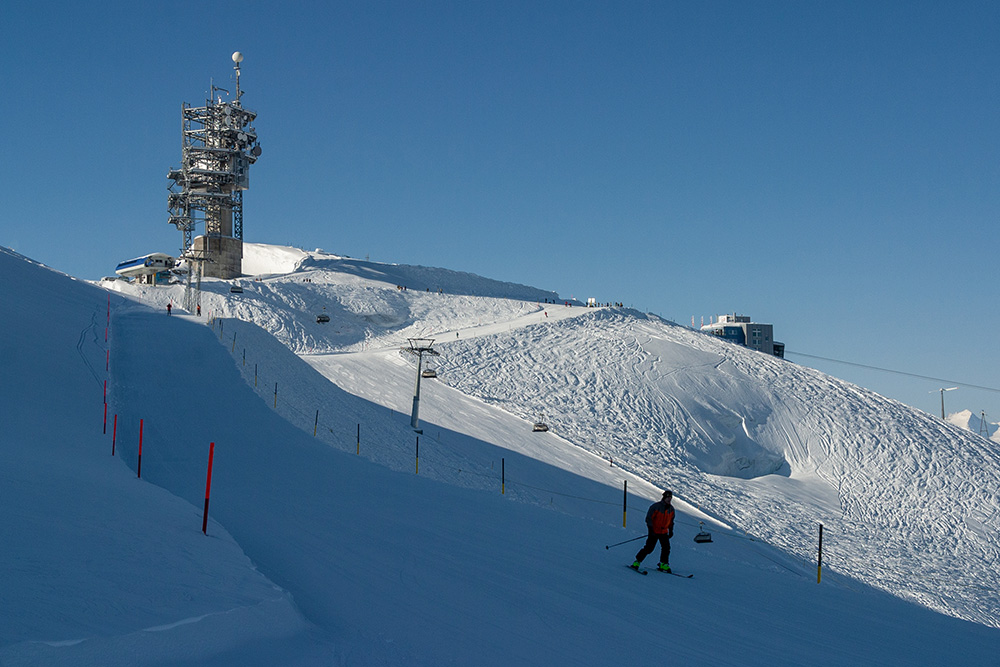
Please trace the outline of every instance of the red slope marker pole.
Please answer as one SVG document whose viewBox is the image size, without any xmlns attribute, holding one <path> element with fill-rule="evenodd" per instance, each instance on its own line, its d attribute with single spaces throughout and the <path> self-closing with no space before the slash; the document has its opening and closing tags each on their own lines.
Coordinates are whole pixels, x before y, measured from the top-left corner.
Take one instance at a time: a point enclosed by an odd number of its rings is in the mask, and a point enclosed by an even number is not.
<svg viewBox="0 0 1000 667">
<path fill-rule="evenodd" d="M 113 439 L 112 456 L 116 455 L 115 454 L 116 435 L 117 427 L 117 413 L 115 413 L 113 423 Z"/>
<path fill-rule="evenodd" d="M 212 470 L 214 454 L 214 441 L 210 445 L 210 451 L 207 472 L 206 492 L 205 497 L 203 520 L 203 533 L 207 536 L 207 520 L 209 504 L 210 491 L 212 476 Z"/>
<path fill-rule="evenodd" d="M 103 421 L 104 423 L 103 430 L 103 434 L 106 434 L 107 412 L 107 404 L 105 401 L 104 406 L 104 417 Z"/>
<path fill-rule="evenodd" d="M 143 432 L 143 419 L 140 419 L 139 446 L 138 453 L 137 474 L 137 478 L 141 478 L 141 460 L 142 454 Z"/>
</svg>

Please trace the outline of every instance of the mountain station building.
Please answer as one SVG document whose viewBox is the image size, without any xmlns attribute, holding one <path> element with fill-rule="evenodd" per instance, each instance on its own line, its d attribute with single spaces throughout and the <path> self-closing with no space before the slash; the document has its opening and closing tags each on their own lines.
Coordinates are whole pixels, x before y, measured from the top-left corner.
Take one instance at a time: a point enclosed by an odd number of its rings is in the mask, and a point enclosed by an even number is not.
<svg viewBox="0 0 1000 667">
<path fill-rule="evenodd" d="M 717 321 L 701 327 L 702 331 L 751 349 L 784 359 L 784 344 L 773 340 L 773 325 L 752 322 L 749 316 L 737 315 L 721 315 Z"/>
</svg>

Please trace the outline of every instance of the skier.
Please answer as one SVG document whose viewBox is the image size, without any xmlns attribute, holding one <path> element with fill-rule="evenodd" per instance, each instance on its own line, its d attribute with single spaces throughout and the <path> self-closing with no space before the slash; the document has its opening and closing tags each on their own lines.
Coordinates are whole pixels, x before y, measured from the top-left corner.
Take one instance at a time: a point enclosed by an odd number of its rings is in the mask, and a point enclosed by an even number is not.
<svg viewBox="0 0 1000 667">
<path fill-rule="evenodd" d="M 167 310 L 169 316 L 171 313 L 172 305 L 169 301 L 167 305 Z"/>
<path fill-rule="evenodd" d="M 631 567 L 638 570 L 645 557 L 654 551 L 657 541 L 661 546 L 660 561 L 657 567 L 660 571 L 671 572 L 669 564 L 670 545 L 669 540 L 673 536 L 674 510 L 671 504 L 672 494 L 671 490 L 664 490 L 661 500 L 651 505 L 645 519 L 648 530 L 648 536 L 644 545 L 637 554 Z"/>
</svg>

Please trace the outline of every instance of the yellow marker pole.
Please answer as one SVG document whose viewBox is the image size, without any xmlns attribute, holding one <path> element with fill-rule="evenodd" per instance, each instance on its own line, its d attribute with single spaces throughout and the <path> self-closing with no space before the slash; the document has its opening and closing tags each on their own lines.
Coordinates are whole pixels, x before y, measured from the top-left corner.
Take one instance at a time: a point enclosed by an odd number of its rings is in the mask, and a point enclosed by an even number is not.
<svg viewBox="0 0 1000 667">
<path fill-rule="evenodd" d="M 626 527 L 627 513 L 627 479 L 624 482 L 624 489 L 623 512 L 623 528 Z"/>
</svg>

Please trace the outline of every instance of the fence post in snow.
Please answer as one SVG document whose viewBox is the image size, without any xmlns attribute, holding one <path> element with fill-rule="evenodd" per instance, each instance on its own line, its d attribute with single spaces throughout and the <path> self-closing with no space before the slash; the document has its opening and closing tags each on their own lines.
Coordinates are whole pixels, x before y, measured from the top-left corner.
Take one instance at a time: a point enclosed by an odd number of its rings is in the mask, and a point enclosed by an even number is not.
<svg viewBox="0 0 1000 667">
<path fill-rule="evenodd" d="M 276 410 L 277 396 L 277 390 L 278 384 L 276 381 L 275 385 L 274 396 L 274 407 Z"/>
<path fill-rule="evenodd" d="M 501 482 L 501 492 L 503 496 L 505 493 L 505 461 L 503 457 L 501 460 L 502 465 Z"/>
<path fill-rule="evenodd" d="M 103 434 L 106 434 L 107 412 L 107 404 L 105 401 L 104 405 Z"/>
<path fill-rule="evenodd" d="M 623 512 L 623 528 L 627 527 L 626 526 L 627 514 L 627 479 L 624 482 L 624 489 Z"/>
<path fill-rule="evenodd" d="M 419 474 L 419 436 L 416 436 L 416 463 L 415 474 Z"/>
<path fill-rule="evenodd" d="M 115 413 L 113 423 L 113 439 L 112 456 L 116 455 L 115 454 L 116 437 L 117 425 L 117 413 Z"/>
<path fill-rule="evenodd" d="M 234 353 L 235 349 L 236 336 L 236 332 L 234 332 L 232 346 L 231 353 Z"/>
<path fill-rule="evenodd" d="M 204 508 L 203 519 L 203 533 L 207 536 L 207 518 L 208 514 L 210 490 L 212 475 L 212 470 L 214 454 L 214 441 L 210 445 L 210 451 L 208 463 L 206 488 Z"/>
<path fill-rule="evenodd" d="M 818 553 L 817 576 L 817 583 L 821 582 L 822 554 L 823 529 L 823 525 L 821 523 L 819 526 L 819 542 Z"/>
<path fill-rule="evenodd" d="M 317 408 L 316 413 L 316 415 L 314 425 L 314 437 L 316 437 L 318 428 L 318 419 L 319 411 Z"/>
<path fill-rule="evenodd" d="M 257 369 L 257 364 L 255 364 L 254 386 L 256 389 L 257 385 L 257 376 L 258 378 Z"/>
<path fill-rule="evenodd" d="M 143 433 L 143 419 L 140 419 L 139 444 L 138 452 L 137 473 L 137 478 L 141 478 L 141 459 L 142 455 Z"/>
<path fill-rule="evenodd" d="M 357 455 L 361 454 L 360 453 L 360 423 L 358 423 L 357 428 Z"/>
</svg>

